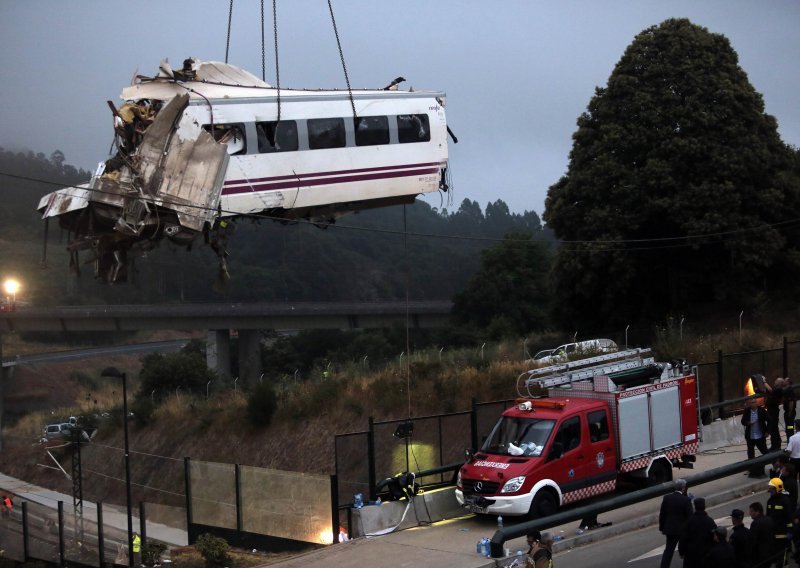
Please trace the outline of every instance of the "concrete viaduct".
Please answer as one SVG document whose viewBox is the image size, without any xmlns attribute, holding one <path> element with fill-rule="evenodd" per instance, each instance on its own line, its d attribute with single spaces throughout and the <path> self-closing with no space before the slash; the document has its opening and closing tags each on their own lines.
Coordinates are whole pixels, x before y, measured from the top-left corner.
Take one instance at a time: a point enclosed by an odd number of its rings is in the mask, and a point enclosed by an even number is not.
<svg viewBox="0 0 800 568">
<path fill-rule="evenodd" d="M 42 308 L 21 308 L 16 311 L 0 312 L 0 357 L 2 357 L 2 336 L 7 333 L 35 331 L 128 331 L 151 330 L 206 330 L 207 365 L 224 375 L 230 376 L 230 332 L 236 330 L 238 337 L 239 375 L 243 383 L 252 383 L 261 374 L 259 352 L 259 330 L 291 331 L 313 329 L 360 329 L 385 327 L 398 323 L 414 328 L 427 328 L 443 326 L 449 316 L 452 304 L 447 301 L 390 302 L 330 303 L 311 302 L 301 303 L 237 303 L 150 305 L 80 306 Z"/>
</svg>

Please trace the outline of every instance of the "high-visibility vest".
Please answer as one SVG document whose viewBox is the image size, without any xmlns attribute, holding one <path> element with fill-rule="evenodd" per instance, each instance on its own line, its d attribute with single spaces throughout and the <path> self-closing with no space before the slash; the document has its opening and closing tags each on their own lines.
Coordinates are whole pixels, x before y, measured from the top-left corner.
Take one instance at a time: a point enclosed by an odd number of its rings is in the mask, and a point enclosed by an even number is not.
<svg viewBox="0 0 800 568">
<path fill-rule="evenodd" d="M 133 539 L 133 544 L 132 548 L 134 553 L 139 552 L 140 552 L 141 548 L 141 538 L 137 535 L 135 535 Z"/>
</svg>

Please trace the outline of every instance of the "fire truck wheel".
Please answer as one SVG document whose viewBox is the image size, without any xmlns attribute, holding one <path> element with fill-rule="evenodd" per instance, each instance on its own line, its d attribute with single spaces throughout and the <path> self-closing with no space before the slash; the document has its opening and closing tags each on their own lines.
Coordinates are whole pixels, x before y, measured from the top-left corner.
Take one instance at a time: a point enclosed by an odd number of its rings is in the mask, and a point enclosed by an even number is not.
<svg viewBox="0 0 800 568">
<path fill-rule="evenodd" d="M 542 489 L 535 495 L 530 507 L 529 516 L 530 519 L 535 519 L 544 517 L 555 514 L 557 512 L 558 506 L 556 497 L 551 490 Z"/>
<path fill-rule="evenodd" d="M 659 459 L 652 464 L 648 473 L 647 484 L 650 486 L 658 485 L 672 480 L 672 469 L 663 459 Z"/>
</svg>

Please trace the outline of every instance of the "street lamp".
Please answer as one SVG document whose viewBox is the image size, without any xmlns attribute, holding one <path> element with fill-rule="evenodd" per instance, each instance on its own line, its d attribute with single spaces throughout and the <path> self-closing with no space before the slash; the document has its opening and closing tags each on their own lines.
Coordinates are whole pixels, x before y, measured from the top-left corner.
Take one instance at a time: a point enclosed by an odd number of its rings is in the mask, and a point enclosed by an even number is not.
<svg viewBox="0 0 800 568">
<path fill-rule="evenodd" d="M 9 298 L 12 306 L 16 304 L 16 295 L 20 288 L 20 282 L 13 278 L 7 278 L 3 283 L 3 288 L 7 297 Z"/>
<path fill-rule="evenodd" d="M 128 417 L 127 394 L 127 386 L 126 373 L 120 371 L 115 367 L 107 367 L 101 373 L 101 377 L 106 377 L 121 378 L 123 386 L 123 411 L 124 415 L 123 419 L 124 431 L 124 451 L 126 475 L 126 486 L 128 537 L 128 566 L 133 568 L 134 562 L 134 558 L 132 549 L 133 539 L 132 507 L 131 486 L 130 461 L 129 454 Z"/>
</svg>

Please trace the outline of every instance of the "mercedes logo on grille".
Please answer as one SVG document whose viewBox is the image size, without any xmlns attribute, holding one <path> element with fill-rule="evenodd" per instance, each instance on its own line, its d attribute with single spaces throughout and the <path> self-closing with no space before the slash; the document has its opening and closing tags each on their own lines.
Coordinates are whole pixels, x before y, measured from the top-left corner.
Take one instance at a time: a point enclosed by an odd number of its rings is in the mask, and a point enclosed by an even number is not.
<svg viewBox="0 0 800 568">
<path fill-rule="evenodd" d="M 479 481 L 474 485 L 476 492 L 481 492 L 483 486 L 481 481 Z"/>
</svg>

